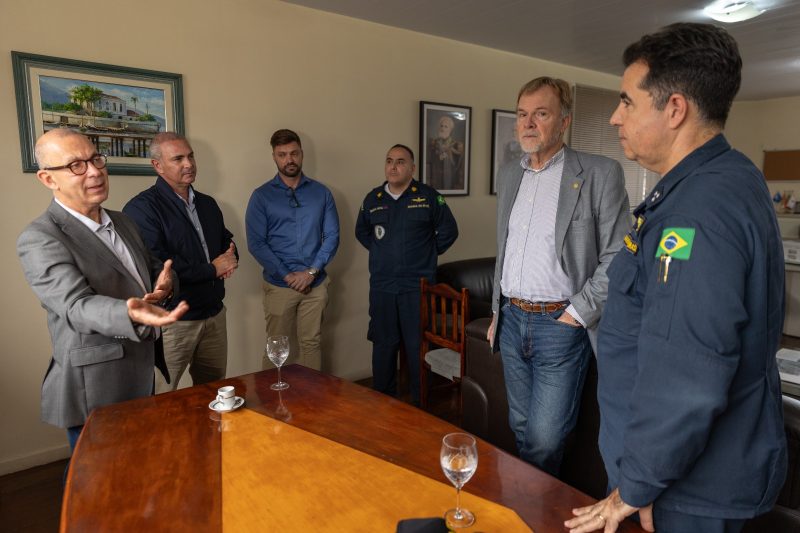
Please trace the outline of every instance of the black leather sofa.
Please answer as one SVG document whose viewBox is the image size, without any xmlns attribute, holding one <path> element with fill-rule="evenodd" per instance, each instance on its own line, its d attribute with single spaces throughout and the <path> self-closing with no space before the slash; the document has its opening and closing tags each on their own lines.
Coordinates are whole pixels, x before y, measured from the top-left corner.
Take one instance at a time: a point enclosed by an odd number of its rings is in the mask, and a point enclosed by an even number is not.
<svg viewBox="0 0 800 533">
<path fill-rule="evenodd" d="M 437 270 L 437 281 L 447 283 L 457 289 L 468 288 L 470 292 L 470 315 L 472 320 L 467 326 L 466 374 L 462 382 L 463 411 L 462 424 L 464 429 L 515 455 L 516 449 L 513 434 L 508 425 L 508 409 L 500 353 L 492 353 L 485 336 L 491 320 L 491 298 L 495 258 L 479 258 L 441 264 Z M 568 439 L 560 477 L 567 483 L 598 499 L 605 495 L 607 479 L 597 443 L 599 428 L 599 409 L 596 397 L 598 376 L 596 362 L 592 358 L 582 397 L 581 409 L 576 427 Z M 789 451 L 788 475 L 777 503 L 773 510 L 748 522 L 743 530 L 747 533 L 763 533 L 800 532 L 800 400 L 783 396 L 785 425 Z"/>
</svg>

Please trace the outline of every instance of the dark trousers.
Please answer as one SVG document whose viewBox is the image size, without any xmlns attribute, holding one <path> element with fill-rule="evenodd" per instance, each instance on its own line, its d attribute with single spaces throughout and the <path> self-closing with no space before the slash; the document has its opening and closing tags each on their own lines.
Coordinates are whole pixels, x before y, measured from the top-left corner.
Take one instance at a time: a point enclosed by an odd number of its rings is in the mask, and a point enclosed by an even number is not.
<svg viewBox="0 0 800 533">
<path fill-rule="evenodd" d="M 396 294 L 370 290 L 370 321 L 368 338 L 373 344 L 372 360 L 373 378 L 373 389 L 389 395 L 397 395 L 396 357 L 402 340 L 407 357 L 412 402 L 419 402 L 420 393 L 419 388 L 420 308 L 420 296 L 419 291 Z"/>
<path fill-rule="evenodd" d="M 739 533 L 743 528 L 745 521 L 744 519 L 727 519 L 706 517 L 686 514 L 666 509 L 664 509 L 656 502 L 653 511 L 653 518 L 655 530 L 660 533 Z"/>
</svg>

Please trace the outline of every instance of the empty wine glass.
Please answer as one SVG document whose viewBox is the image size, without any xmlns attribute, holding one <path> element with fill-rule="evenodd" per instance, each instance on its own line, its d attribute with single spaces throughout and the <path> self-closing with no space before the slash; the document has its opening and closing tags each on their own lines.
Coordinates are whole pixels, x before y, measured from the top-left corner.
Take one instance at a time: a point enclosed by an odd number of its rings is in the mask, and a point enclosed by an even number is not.
<svg viewBox="0 0 800 533">
<path fill-rule="evenodd" d="M 478 462 L 476 442 L 472 436 L 464 433 L 450 433 L 443 437 L 440 455 L 440 461 L 443 472 L 457 490 L 457 500 L 456 507 L 447 511 L 444 516 L 447 524 L 450 528 L 463 528 L 468 527 L 474 523 L 475 519 L 474 515 L 469 511 L 460 507 L 460 489 L 466 484 L 476 471 Z"/>
<path fill-rule="evenodd" d="M 289 354 L 289 340 L 287 336 L 271 336 L 267 339 L 266 350 L 267 358 L 277 367 L 278 373 L 278 382 L 269 386 L 273 390 L 283 390 L 289 388 L 289 384 L 281 380 L 281 367 L 286 360 Z"/>
</svg>

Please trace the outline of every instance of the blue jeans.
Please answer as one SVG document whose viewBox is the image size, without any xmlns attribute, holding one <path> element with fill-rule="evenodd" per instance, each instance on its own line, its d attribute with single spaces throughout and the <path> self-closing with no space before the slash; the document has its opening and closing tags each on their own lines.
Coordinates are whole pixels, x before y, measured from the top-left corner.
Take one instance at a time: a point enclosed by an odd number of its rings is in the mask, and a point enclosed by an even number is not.
<svg viewBox="0 0 800 533">
<path fill-rule="evenodd" d="M 576 424 L 581 395 L 592 351 L 585 328 L 558 322 L 563 309 L 549 314 L 526 312 L 504 300 L 500 313 L 497 331 L 504 372 L 509 408 L 509 423 L 514 433 L 519 454 L 522 459 L 553 475 L 557 475 L 561 464 L 565 439 Z"/>
</svg>

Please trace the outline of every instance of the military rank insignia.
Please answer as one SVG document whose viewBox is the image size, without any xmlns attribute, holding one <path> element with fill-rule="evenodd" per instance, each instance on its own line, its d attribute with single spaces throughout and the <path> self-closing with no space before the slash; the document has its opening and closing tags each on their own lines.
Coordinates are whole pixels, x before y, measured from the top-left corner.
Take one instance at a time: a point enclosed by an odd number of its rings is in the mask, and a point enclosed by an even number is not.
<svg viewBox="0 0 800 533">
<path fill-rule="evenodd" d="M 639 215 L 636 220 L 635 227 L 635 231 L 638 233 L 643 225 L 645 221 L 645 219 L 643 216 Z"/>
<path fill-rule="evenodd" d="M 656 253 L 656 257 L 668 256 L 674 259 L 683 260 L 688 260 L 691 255 L 693 240 L 695 236 L 695 228 L 664 228 L 661 239 Z"/>
<path fill-rule="evenodd" d="M 626 234 L 624 238 L 624 243 L 628 251 L 634 255 L 636 255 L 638 251 L 638 245 L 633 239 L 630 234 Z"/>
</svg>

